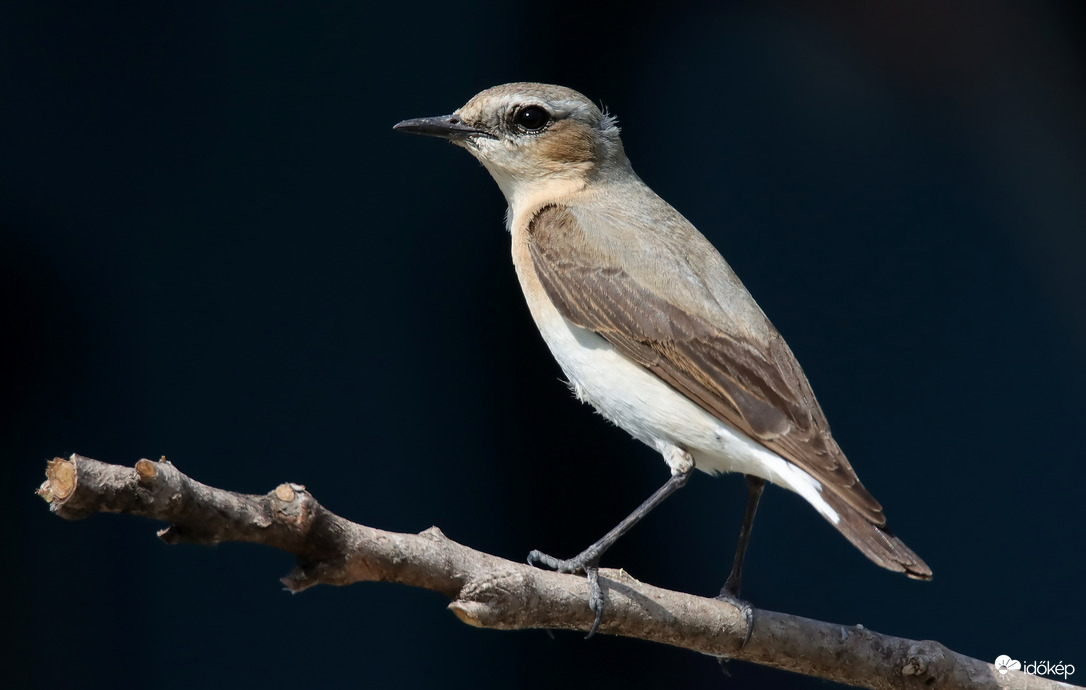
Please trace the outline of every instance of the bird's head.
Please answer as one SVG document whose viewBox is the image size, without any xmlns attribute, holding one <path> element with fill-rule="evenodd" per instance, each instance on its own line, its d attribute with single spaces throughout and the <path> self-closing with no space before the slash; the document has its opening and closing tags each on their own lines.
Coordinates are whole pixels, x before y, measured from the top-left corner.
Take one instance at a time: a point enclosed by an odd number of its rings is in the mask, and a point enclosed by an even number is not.
<svg viewBox="0 0 1086 690">
<path fill-rule="evenodd" d="M 495 179 L 510 202 L 527 188 L 557 182 L 587 182 L 591 177 L 627 170 L 629 165 L 622 148 L 615 119 L 601 110 L 579 92 L 561 86 L 523 82 L 496 86 L 479 93 L 451 115 L 407 120 L 395 125 L 396 130 L 444 138 L 466 149 L 482 162 Z"/>
</svg>

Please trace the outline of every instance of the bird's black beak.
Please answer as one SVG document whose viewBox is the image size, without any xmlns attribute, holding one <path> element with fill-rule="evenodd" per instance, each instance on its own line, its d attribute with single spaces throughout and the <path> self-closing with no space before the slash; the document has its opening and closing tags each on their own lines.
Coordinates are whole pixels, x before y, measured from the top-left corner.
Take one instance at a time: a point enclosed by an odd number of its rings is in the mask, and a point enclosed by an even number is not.
<svg viewBox="0 0 1086 690">
<path fill-rule="evenodd" d="M 443 116 L 412 119 L 400 122 L 394 126 L 395 130 L 429 136 L 433 136 L 453 140 L 461 140 L 480 135 L 490 137 L 488 133 L 470 126 L 462 122 L 457 114 Z"/>
</svg>

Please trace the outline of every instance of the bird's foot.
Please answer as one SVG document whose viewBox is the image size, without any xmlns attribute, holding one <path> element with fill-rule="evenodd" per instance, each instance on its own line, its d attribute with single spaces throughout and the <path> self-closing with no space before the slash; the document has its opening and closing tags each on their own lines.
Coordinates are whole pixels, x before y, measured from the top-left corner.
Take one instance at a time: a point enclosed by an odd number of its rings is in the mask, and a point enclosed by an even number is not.
<svg viewBox="0 0 1086 690">
<path fill-rule="evenodd" d="M 728 602 L 739 609 L 740 613 L 744 620 L 747 632 L 742 647 L 750 640 L 753 631 L 754 617 L 754 607 L 748 602 L 738 596 L 738 584 L 730 577 L 715 599 Z"/>
<path fill-rule="evenodd" d="M 534 549 L 529 555 L 527 560 L 530 565 L 543 566 L 561 573 L 571 573 L 584 572 L 587 577 L 590 592 L 589 599 L 589 607 L 595 614 L 595 619 L 585 639 L 591 638 L 597 631 L 601 622 L 604 605 L 604 599 L 598 576 L 598 555 L 591 554 L 586 552 L 572 559 L 558 559 Z"/>
</svg>

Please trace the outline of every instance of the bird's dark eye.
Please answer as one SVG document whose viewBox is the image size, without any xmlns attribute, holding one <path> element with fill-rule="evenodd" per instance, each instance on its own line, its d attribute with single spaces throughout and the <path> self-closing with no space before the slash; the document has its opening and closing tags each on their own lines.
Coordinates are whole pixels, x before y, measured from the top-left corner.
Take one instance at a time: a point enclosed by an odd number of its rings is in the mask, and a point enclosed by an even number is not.
<svg viewBox="0 0 1086 690">
<path fill-rule="evenodd" d="M 548 113 L 543 107 L 532 105 L 523 108 L 517 111 L 514 116 L 514 122 L 523 129 L 530 132 L 538 132 L 546 125 L 550 118 Z"/>
</svg>

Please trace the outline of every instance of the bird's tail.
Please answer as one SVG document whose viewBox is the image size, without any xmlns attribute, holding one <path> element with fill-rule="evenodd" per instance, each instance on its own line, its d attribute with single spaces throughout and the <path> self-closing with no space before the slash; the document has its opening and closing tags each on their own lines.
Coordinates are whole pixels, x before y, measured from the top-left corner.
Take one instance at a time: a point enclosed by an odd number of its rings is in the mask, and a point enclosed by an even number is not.
<svg viewBox="0 0 1086 690">
<path fill-rule="evenodd" d="M 932 579 L 932 572 L 926 563 L 885 527 L 874 524 L 861 513 L 832 491 L 822 492 L 822 497 L 838 515 L 839 519 L 834 525 L 848 540 L 874 562 L 882 567 L 897 572 L 901 572 L 913 579 L 928 580 Z"/>
</svg>

